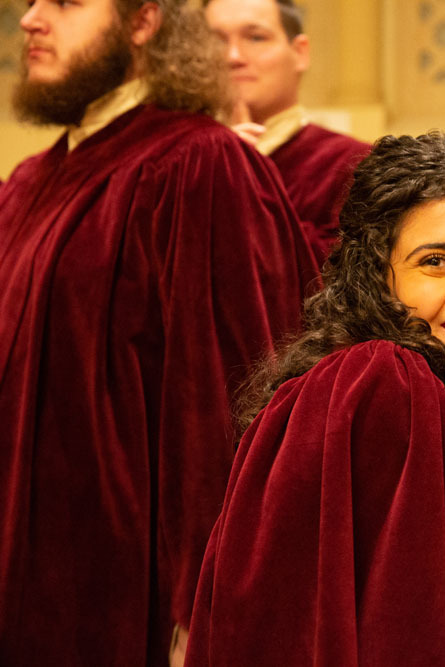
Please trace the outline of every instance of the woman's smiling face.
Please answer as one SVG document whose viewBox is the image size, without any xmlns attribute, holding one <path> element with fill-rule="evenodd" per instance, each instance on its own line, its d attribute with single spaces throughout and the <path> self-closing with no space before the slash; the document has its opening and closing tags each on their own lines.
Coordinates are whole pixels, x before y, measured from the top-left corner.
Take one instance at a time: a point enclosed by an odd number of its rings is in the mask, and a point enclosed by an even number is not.
<svg viewBox="0 0 445 667">
<path fill-rule="evenodd" d="M 390 256 L 390 260 L 394 275 L 388 275 L 388 284 L 399 300 L 412 310 L 413 314 L 427 321 L 430 325 L 432 334 L 445 343 L 445 199 L 419 205 L 408 212 L 404 217 L 399 235 Z"/>
</svg>

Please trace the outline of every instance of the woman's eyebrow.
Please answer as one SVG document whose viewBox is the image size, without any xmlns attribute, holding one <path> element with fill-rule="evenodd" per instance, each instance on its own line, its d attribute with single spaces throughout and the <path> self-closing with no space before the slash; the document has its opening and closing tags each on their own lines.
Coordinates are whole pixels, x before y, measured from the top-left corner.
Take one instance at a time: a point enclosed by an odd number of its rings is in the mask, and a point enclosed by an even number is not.
<svg viewBox="0 0 445 667">
<path fill-rule="evenodd" d="M 434 243 L 426 244 L 419 246 L 409 253 L 409 254 L 405 259 L 406 262 L 409 259 L 414 255 L 419 252 L 423 250 L 427 250 L 436 249 L 445 250 L 445 242 L 443 243 Z"/>
</svg>

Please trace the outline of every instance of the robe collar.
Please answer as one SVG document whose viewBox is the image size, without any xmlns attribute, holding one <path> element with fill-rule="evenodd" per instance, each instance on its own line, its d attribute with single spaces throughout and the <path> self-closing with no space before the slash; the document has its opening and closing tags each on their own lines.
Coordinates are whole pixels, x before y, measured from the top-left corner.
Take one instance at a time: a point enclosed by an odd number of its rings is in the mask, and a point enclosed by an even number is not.
<svg viewBox="0 0 445 667">
<path fill-rule="evenodd" d="M 68 126 L 68 151 L 71 151 L 87 138 L 107 125 L 119 116 L 128 111 L 147 99 L 148 93 L 148 84 L 142 79 L 134 79 L 121 85 L 93 102 L 88 106 L 80 126 L 72 125 Z"/>
<path fill-rule="evenodd" d="M 305 110 L 301 105 L 296 104 L 273 116 L 267 119 L 264 124 L 266 129 L 264 133 L 258 140 L 255 147 L 264 155 L 269 155 L 303 127 L 308 123 Z"/>
</svg>

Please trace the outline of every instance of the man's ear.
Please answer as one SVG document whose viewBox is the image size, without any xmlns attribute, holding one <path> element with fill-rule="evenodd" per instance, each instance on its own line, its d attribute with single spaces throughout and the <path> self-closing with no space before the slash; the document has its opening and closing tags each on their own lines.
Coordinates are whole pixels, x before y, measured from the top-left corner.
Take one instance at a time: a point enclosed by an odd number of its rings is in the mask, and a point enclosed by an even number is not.
<svg viewBox="0 0 445 667">
<path fill-rule="evenodd" d="M 160 28 L 162 21 L 162 12 L 158 4 L 149 0 L 147 0 L 133 15 L 131 21 L 131 41 L 136 46 L 142 46 L 152 38 Z"/>
<path fill-rule="evenodd" d="M 305 71 L 309 68 L 310 62 L 310 50 L 309 39 L 307 35 L 303 34 L 299 34 L 293 38 L 291 44 L 295 54 L 296 60 L 297 72 L 301 73 Z"/>
</svg>

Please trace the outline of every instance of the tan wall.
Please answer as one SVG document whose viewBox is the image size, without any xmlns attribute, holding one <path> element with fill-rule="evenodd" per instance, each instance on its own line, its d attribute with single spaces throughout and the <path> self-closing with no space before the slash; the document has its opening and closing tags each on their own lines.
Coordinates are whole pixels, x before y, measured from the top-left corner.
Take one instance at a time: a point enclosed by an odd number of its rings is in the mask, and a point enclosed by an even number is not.
<svg viewBox="0 0 445 667">
<path fill-rule="evenodd" d="M 383 102 L 383 86 L 380 73 L 382 61 L 381 46 L 381 3 L 385 0 L 303 0 L 300 4 L 303 8 L 305 16 L 305 29 L 311 40 L 311 67 L 304 80 L 302 90 L 302 100 L 314 119 L 335 129 L 353 134 L 362 139 L 372 141 L 386 131 L 386 114 Z"/>
<path fill-rule="evenodd" d="M 303 82 L 302 99 L 313 118 L 333 127 L 370 140 L 388 131 L 418 134 L 432 127 L 445 128 L 445 3 L 441 0 L 301 0 L 306 16 L 306 31 L 310 36 L 312 47 L 312 65 Z M 49 131 L 25 129 L 16 125 L 7 111 L 12 79 L 12 72 L 16 64 L 21 41 L 20 31 L 16 28 L 21 0 L 0 0 L 0 177 L 5 177 L 15 163 L 51 142 L 57 133 Z M 190 0 L 196 7 L 200 0 Z"/>
<path fill-rule="evenodd" d="M 60 134 L 61 130 L 39 129 L 18 124 L 12 121 L 5 120 L 0 122 L 1 155 L 0 156 L 0 180 L 5 179 L 10 173 L 15 165 L 26 157 L 30 155 L 34 154 L 51 145 Z"/>
</svg>

